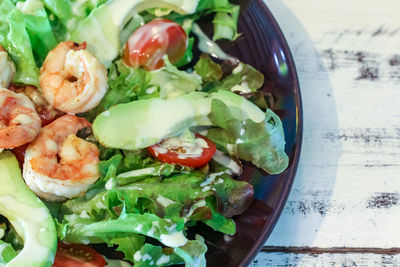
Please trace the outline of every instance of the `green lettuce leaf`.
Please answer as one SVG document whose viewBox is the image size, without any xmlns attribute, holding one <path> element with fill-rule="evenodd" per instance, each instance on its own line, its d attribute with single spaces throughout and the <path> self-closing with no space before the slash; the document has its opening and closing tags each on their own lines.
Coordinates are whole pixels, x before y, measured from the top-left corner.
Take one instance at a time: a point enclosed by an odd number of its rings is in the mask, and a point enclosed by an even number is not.
<svg viewBox="0 0 400 267">
<path fill-rule="evenodd" d="M 174 252 L 184 260 L 185 264 L 185 266 L 189 267 L 206 267 L 206 263 L 205 254 L 207 251 L 207 247 L 204 243 L 204 239 L 199 235 L 196 235 L 196 240 L 192 240 L 188 242 L 185 246 L 176 248 L 175 247 Z"/>
<path fill-rule="evenodd" d="M 125 65 L 123 61 L 120 60 L 110 65 L 108 80 L 109 87 L 107 92 L 101 101 L 99 105 L 90 111 L 84 114 L 84 117 L 90 121 L 93 121 L 96 116 L 100 113 L 119 103 L 127 103 L 139 99 L 154 97 L 158 97 L 159 95 L 158 90 L 149 90 L 150 73 L 142 68 L 131 68 Z"/>
<path fill-rule="evenodd" d="M 222 77 L 223 73 L 221 65 L 218 64 L 213 61 L 212 60 L 207 54 L 202 54 L 199 60 L 194 67 L 195 70 L 197 74 L 201 76 L 203 81 L 206 82 L 218 82 Z"/>
<path fill-rule="evenodd" d="M 57 44 L 55 36 L 53 32 L 46 12 L 44 8 L 43 3 L 39 0 L 28 0 L 24 2 L 17 2 L 17 8 L 21 10 L 25 19 L 26 29 L 29 36 L 33 52 L 39 64 L 37 65 L 41 65 L 50 50 L 54 48 Z"/>
<path fill-rule="evenodd" d="M 218 213 L 217 208 L 217 202 L 215 197 L 210 197 L 206 199 L 207 207 L 209 207 L 212 214 L 212 218 L 207 220 L 204 220 L 204 223 L 209 226 L 216 231 L 221 232 L 225 234 L 232 235 L 236 232 L 236 226 L 233 220 L 227 218 Z"/>
<path fill-rule="evenodd" d="M 220 84 L 217 84 L 215 91 L 222 90 L 230 90 L 234 92 L 243 93 L 247 93 L 256 92 L 260 88 L 261 88 L 264 82 L 264 77 L 262 73 L 261 73 L 250 65 L 240 62 L 238 66 L 233 70 L 231 74 L 222 80 Z"/>
<path fill-rule="evenodd" d="M 133 258 L 134 266 L 137 267 L 149 267 L 154 266 L 161 267 L 170 265 L 183 263 L 183 260 L 173 252 L 173 250 L 166 248 L 163 249 L 161 246 L 157 246 L 149 244 L 145 244 L 141 249 L 134 254 Z M 193 241 L 188 241 L 191 242 Z"/>
<path fill-rule="evenodd" d="M 263 74 L 251 66 L 242 62 L 239 63 L 237 67 L 233 70 L 231 74 L 222 79 L 220 78 L 223 76 L 222 67 L 218 64 L 213 61 L 208 55 L 203 54 L 200 58 L 200 60 L 196 63 L 195 68 L 196 73 L 202 77 L 203 82 L 205 82 L 204 89 L 203 91 L 211 92 L 215 92 L 221 90 L 226 90 L 236 92 L 240 94 L 245 94 L 257 92 L 257 90 L 261 88 L 264 82 L 264 78 Z"/>
<path fill-rule="evenodd" d="M 197 8 L 197 11 L 206 11 L 206 14 L 216 12 L 213 22 L 214 26 L 214 33 L 213 40 L 226 39 L 233 41 L 240 35 L 237 32 L 237 23 L 239 15 L 240 9 L 238 5 L 231 4 L 228 0 L 201 0 Z"/>
<path fill-rule="evenodd" d="M 165 57 L 164 60 L 166 64 L 163 68 L 150 72 L 151 77 L 150 84 L 159 88 L 160 98 L 169 99 L 177 97 L 188 93 L 197 90 L 201 89 L 201 77 L 193 73 L 189 73 L 185 71 L 180 70 L 169 62 L 167 57 Z"/>
<path fill-rule="evenodd" d="M 225 218 L 241 213 L 251 204 L 253 192 L 251 185 L 233 179 L 224 172 L 206 175 L 198 171 L 184 174 L 172 174 L 169 178 L 152 177 L 126 185 L 120 186 L 115 183 L 110 187 L 106 185 L 89 199 L 84 197 L 72 199 L 65 202 L 62 207 L 63 221 L 57 225 L 59 237 L 67 242 L 78 243 L 106 243 L 110 245 L 117 244 L 119 249 L 124 252 L 128 260 L 133 251 L 124 246 L 130 241 L 121 238 L 126 237 L 131 239 L 131 235 L 142 235 L 156 239 L 168 246 L 172 246 L 160 235 L 177 235 L 181 240 L 185 239 L 182 231 L 193 221 L 203 222 L 217 231 L 229 234 L 235 233 L 235 224 L 231 219 Z M 116 158 L 111 158 L 108 162 L 109 167 L 102 170 L 103 174 L 107 173 L 116 168 L 110 163 Z M 134 249 L 138 249 L 140 241 Z M 109 181 L 115 181 L 113 176 Z"/>
<path fill-rule="evenodd" d="M 46 8 L 56 17 L 60 20 L 63 25 L 67 28 L 68 20 L 72 18 L 73 16 L 71 5 L 71 2 L 68 0 L 42 0 Z"/>
<path fill-rule="evenodd" d="M 11 244 L 4 242 L 1 239 L 0 241 L 0 265 L 6 264 L 7 263 L 17 256 L 17 253 L 11 245 Z"/>
<path fill-rule="evenodd" d="M 22 250 L 24 246 L 24 242 L 22 238 L 18 235 L 15 229 L 12 225 L 10 225 L 8 230 L 7 230 L 3 239 L 4 242 L 11 244 L 12 247 L 17 251 Z"/>
<path fill-rule="evenodd" d="M 145 237 L 141 235 L 133 234 L 129 234 L 129 235 L 121 237 L 117 237 L 112 239 L 108 242 L 106 243 L 110 246 L 112 245 L 116 245 L 118 246 L 116 250 L 124 253 L 124 259 L 129 261 L 134 262 L 133 255 L 142 248 L 143 250 L 143 246 L 145 242 Z"/>
<path fill-rule="evenodd" d="M 149 212 L 162 218 L 170 220 L 181 226 L 190 220 L 203 221 L 217 231 L 232 234 L 235 230 L 234 224 L 230 219 L 222 218 L 225 216 L 230 217 L 241 213 L 251 204 L 253 192 L 252 187 L 245 182 L 233 180 L 229 175 L 223 173 L 211 174 L 207 176 L 198 171 L 186 174 L 175 174 L 162 180 L 158 177 L 149 178 L 123 186 L 114 185 L 96 193 L 92 199 L 80 198 L 69 200 L 63 204 L 63 213 L 68 214 L 72 213 L 78 216 L 82 214 L 96 220 L 116 219 L 124 209 L 128 214 L 133 213 L 145 214 Z"/>
<path fill-rule="evenodd" d="M 287 168 L 289 160 L 287 155 L 284 150 L 285 146 L 285 139 L 281 120 L 272 110 L 268 109 L 266 113 L 266 117 L 264 121 L 260 123 L 256 123 L 250 119 L 243 121 L 236 119 L 222 101 L 218 100 L 213 100 L 209 118 L 213 124 L 220 128 L 213 128 L 208 131 L 207 137 L 216 143 L 219 147 L 233 155 L 243 160 L 250 161 L 255 165 L 263 169 L 271 174 L 279 174 Z"/>
<path fill-rule="evenodd" d="M 227 39 L 233 41 L 240 35 L 237 31 L 237 25 L 240 9 L 240 7 L 236 5 L 232 5 L 232 6 L 224 10 L 218 11 L 215 16 L 213 21 L 214 25 L 214 33 L 213 40 L 215 41 L 221 39 Z"/>
<path fill-rule="evenodd" d="M 14 77 L 14 82 L 17 83 L 29 84 L 38 86 L 39 69 L 37 68 L 32 51 L 32 47 L 30 41 L 26 28 L 24 16 L 21 11 L 16 8 L 10 0 L 3 0 L 0 4 L 0 45 L 6 50 L 16 66 L 16 73 Z"/>
<path fill-rule="evenodd" d="M 61 36 L 62 40 L 69 39 L 68 38 L 82 20 L 88 16 L 93 10 L 102 4 L 106 2 L 106 0 L 93 0 L 89 1 L 69 0 L 41 0 L 54 17 L 53 21 L 55 21 L 56 25 L 53 24 L 55 29 L 63 29 L 63 32 Z"/>
<path fill-rule="evenodd" d="M 118 238 L 124 237 L 130 234 L 139 234 L 153 238 L 170 247 L 177 247 L 185 245 L 188 241 L 183 233 L 183 226 L 162 218 L 150 213 L 139 214 L 131 213 L 127 213 L 123 210 L 117 219 L 108 219 L 99 221 L 83 216 L 79 216 L 75 214 L 66 215 L 61 223 L 57 223 L 59 239 L 69 243 L 99 243 L 110 242 Z"/>
</svg>

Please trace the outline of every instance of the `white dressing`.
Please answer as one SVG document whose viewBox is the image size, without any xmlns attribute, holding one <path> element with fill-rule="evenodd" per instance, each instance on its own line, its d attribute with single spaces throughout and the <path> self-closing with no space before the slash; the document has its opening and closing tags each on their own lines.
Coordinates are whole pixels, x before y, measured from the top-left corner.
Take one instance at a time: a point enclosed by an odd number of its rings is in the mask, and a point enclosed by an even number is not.
<svg viewBox="0 0 400 267">
<path fill-rule="evenodd" d="M 242 169 L 240 165 L 230 157 L 219 150 L 217 150 L 214 155 L 213 158 L 216 162 L 229 169 L 230 171 L 231 169 L 231 173 L 236 175 L 241 173 L 241 169 Z M 235 142 L 238 143 L 238 141 Z"/>
<path fill-rule="evenodd" d="M 180 247 L 185 245 L 188 241 L 188 239 L 184 236 L 183 232 L 179 231 L 181 232 L 176 232 L 169 234 L 161 234 L 160 237 L 160 241 L 165 245 L 171 247 Z"/>
<path fill-rule="evenodd" d="M 141 176 L 147 175 L 151 175 L 155 172 L 155 168 L 153 167 L 148 167 L 150 168 L 145 168 L 131 171 L 119 174 L 117 177 L 120 178 L 136 177 Z"/>
<path fill-rule="evenodd" d="M 168 263 L 170 260 L 170 256 L 164 255 L 163 255 L 157 260 L 156 265 L 160 265 Z"/>
<path fill-rule="evenodd" d="M 207 186 L 211 184 L 215 181 L 215 178 L 225 173 L 226 172 L 216 172 L 218 173 L 214 173 L 210 174 L 204 182 L 199 185 L 202 187 L 203 187 Z"/>
<path fill-rule="evenodd" d="M 156 200 L 159 204 L 165 208 L 172 204 L 176 203 L 176 202 L 172 200 L 161 195 L 159 196 L 158 196 Z"/>
<path fill-rule="evenodd" d="M 140 224 L 136 226 L 135 229 L 137 232 L 141 232 L 141 231 L 143 228 L 143 224 Z"/>
<path fill-rule="evenodd" d="M 203 52 L 211 55 L 216 58 L 223 60 L 227 60 L 234 63 L 237 63 L 238 61 L 236 58 L 232 57 L 227 54 L 214 42 L 210 40 L 196 23 L 194 23 L 193 26 L 193 32 L 198 38 L 199 43 L 198 46 L 199 50 Z"/>
</svg>

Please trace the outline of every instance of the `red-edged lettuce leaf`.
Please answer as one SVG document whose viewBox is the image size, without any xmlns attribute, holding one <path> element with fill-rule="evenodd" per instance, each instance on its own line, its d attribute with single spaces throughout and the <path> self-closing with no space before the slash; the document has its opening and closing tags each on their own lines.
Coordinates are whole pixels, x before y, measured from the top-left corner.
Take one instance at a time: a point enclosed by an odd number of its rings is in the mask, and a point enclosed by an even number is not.
<svg viewBox="0 0 400 267">
<path fill-rule="evenodd" d="M 239 120 L 234 117 L 224 103 L 220 100 L 214 99 L 212 102 L 212 106 L 209 118 L 213 125 L 217 127 L 209 130 L 207 134 L 208 138 L 216 143 L 220 148 L 237 157 L 243 160 L 249 161 L 271 174 L 276 174 L 280 173 L 286 169 L 288 165 L 288 157 L 284 150 L 285 146 L 285 139 L 281 119 L 271 110 L 267 108 L 265 120 L 263 122 L 257 123 L 249 119 L 244 121 Z"/>
</svg>

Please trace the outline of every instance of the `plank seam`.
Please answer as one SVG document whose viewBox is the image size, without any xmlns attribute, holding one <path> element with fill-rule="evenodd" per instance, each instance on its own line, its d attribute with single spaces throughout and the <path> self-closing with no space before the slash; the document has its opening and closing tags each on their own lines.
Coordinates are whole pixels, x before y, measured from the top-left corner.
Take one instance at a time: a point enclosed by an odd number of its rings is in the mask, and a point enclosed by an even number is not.
<svg viewBox="0 0 400 267">
<path fill-rule="evenodd" d="M 268 253 L 282 253 L 305 254 L 312 254 L 310 255 L 327 253 L 334 254 L 344 254 L 349 253 L 362 254 L 369 253 L 373 254 L 390 255 L 400 254 L 400 248 L 398 247 L 387 248 L 365 247 L 333 247 L 329 248 L 309 247 L 302 247 L 270 246 L 266 246 L 261 249 L 260 253 L 261 252 Z"/>
</svg>

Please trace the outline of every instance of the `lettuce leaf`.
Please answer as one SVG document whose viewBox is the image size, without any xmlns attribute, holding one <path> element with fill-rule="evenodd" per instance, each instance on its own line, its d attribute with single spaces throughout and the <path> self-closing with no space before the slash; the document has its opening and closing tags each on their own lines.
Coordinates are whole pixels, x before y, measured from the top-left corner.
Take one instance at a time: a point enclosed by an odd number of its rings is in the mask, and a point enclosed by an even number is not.
<svg viewBox="0 0 400 267">
<path fill-rule="evenodd" d="M 120 60 L 115 62 L 115 64 L 111 64 L 108 75 L 108 81 L 109 87 L 107 92 L 97 107 L 84 114 L 84 117 L 92 122 L 97 115 L 115 105 L 121 103 L 127 103 L 141 98 L 158 97 L 159 95 L 157 90 L 152 91 L 146 90 L 149 88 L 150 76 L 149 72 L 141 68 L 131 68 L 125 65 L 122 60 Z"/>
<path fill-rule="evenodd" d="M 206 263 L 205 254 L 207 251 L 207 247 L 204 243 L 204 239 L 199 235 L 196 235 L 196 240 L 192 240 L 188 242 L 185 246 L 176 248 L 175 247 L 174 252 L 184 260 L 185 264 L 185 266 L 196 267 L 206 267 Z"/>
<path fill-rule="evenodd" d="M 166 64 L 163 68 L 153 71 L 149 72 L 151 76 L 150 85 L 157 86 L 160 93 L 160 98 L 169 99 L 177 97 L 188 93 L 197 90 L 201 89 L 201 77 L 193 73 L 189 73 L 185 71 L 182 71 L 168 61 L 166 56 L 164 60 Z"/>
<path fill-rule="evenodd" d="M 207 207 L 209 207 L 212 214 L 212 215 L 211 219 L 205 220 L 204 223 L 209 226 L 216 231 L 221 232 L 225 234 L 232 235 L 236 232 L 236 226 L 234 222 L 232 220 L 228 219 L 219 213 L 218 214 L 217 207 L 217 202 L 215 197 L 210 197 L 206 199 Z"/>
<path fill-rule="evenodd" d="M 250 93 L 255 92 L 262 87 L 264 82 L 264 78 L 263 74 L 254 68 L 250 65 L 240 62 L 238 66 L 233 70 L 231 74 L 222 80 L 220 84 L 217 85 L 215 89 L 216 91 L 221 90 L 230 90 L 234 92 L 243 93 Z"/>
<path fill-rule="evenodd" d="M 284 150 L 285 146 L 285 139 L 281 119 L 271 110 L 267 108 L 265 121 L 257 123 L 249 119 L 244 121 L 237 120 L 231 113 L 227 107 L 222 101 L 214 99 L 209 117 L 213 125 L 219 127 L 211 129 L 207 132 L 207 137 L 216 143 L 219 147 L 233 155 L 243 160 L 250 161 L 255 165 L 263 169 L 271 174 L 277 174 L 282 172 L 287 168 L 289 160 L 287 155 Z"/>
<path fill-rule="evenodd" d="M 206 10 L 206 14 L 216 12 L 213 20 L 214 28 L 214 33 L 213 40 L 226 39 L 233 41 L 240 35 L 237 31 L 237 23 L 239 15 L 240 9 L 238 5 L 231 4 L 228 0 L 200 0 L 197 10 L 198 11 Z"/>
<path fill-rule="evenodd" d="M 17 256 L 17 253 L 11 245 L 11 244 L 4 242 L 1 239 L 0 241 L 0 265 L 6 264 L 7 263 Z"/>
<path fill-rule="evenodd" d="M 203 222 L 217 231 L 229 234 L 235 233 L 235 225 L 233 221 L 227 218 L 242 212 L 251 204 L 253 193 L 252 186 L 244 182 L 235 180 L 223 172 L 219 173 L 206 175 L 198 171 L 194 171 L 184 174 L 173 174 L 168 178 L 152 177 L 123 186 L 113 183 L 112 187 L 107 186 L 101 187 L 91 199 L 86 197 L 72 199 L 65 202 L 62 208 L 63 220 L 58 225 L 59 237 L 67 242 L 88 243 L 106 243 L 110 245 L 119 244 L 118 249 L 124 252 L 127 260 L 132 255 L 132 251 L 138 249 L 140 242 L 128 251 L 129 238 L 137 239 L 134 235 L 139 235 L 154 238 L 168 246 L 173 246 L 165 235 L 177 235 L 181 241 L 185 239 L 182 232 L 193 221 Z M 118 155 L 108 161 L 108 167 L 100 172 L 108 174 L 113 173 L 109 181 L 114 181 L 118 166 L 114 166 L 110 163 L 118 160 Z M 177 254 L 184 259 L 189 256 L 179 249 Z M 202 262 L 201 259 L 194 260 L 192 255 L 188 261 Z"/>
<path fill-rule="evenodd" d="M 141 235 L 135 234 L 131 234 L 126 236 L 113 238 L 108 242 L 106 243 L 110 246 L 112 245 L 116 245 L 118 246 L 116 250 L 124 253 L 124 259 L 132 262 L 134 261 L 133 257 L 136 252 L 141 249 L 143 249 L 143 246 L 145 242 L 145 237 Z"/>
<path fill-rule="evenodd" d="M 178 247 L 186 244 L 187 240 L 182 231 L 184 226 L 176 224 L 150 213 L 139 214 L 122 211 L 121 215 L 115 219 L 108 219 L 99 221 L 74 214 L 66 215 L 61 223 L 57 223 L 58 233 L 60 240 L 70 243 L 104 243 L 115 242 L 115 239 L 128 236 L 131 234 L 139 234 L 153 238 L 170 247 Z"/>
<path fill-rule="evenodd" d="M 93 0 L 89 1 L 69 0 L 41 0 L 45 6 L 52 14 L 56 19 L 57 24 L 53 26 L 57 29 L 62 28 L 64 31 L 60 37 L 62 41 L 63 40 L 68 39 L 71 34 L 76 28 L 80 22 L 85 18 L 96 8 L 108 0 Z"/>
<path fill-rule="evenodd" d="M 203 54 L 200 59 L 196 64 L 194 68 L 197 74 L 201 76 L 205 84 L 203 87 L 204 91 L 211 92 L 215 92 L 221 90 L 226 90 L 236 92 L 240 94 L 245 94 L 257 92 L 257 90 L 261 88 L 264 82 L 264 78 L 263 74 L 251 66 L 242 62 L 239 62 L 238 66 L 234 68 L 231 74 L 222 79 L 223 74 L 221 66 L 213 61 L 208 55 Z"/>
<path fill-rule="evenodd" d="M 213 61 L 212 60 L 207 54 L 202 54 L 199 60 L 194 67 L 195 70 L 197 74 L 201 76 L 202 80 L 205 82 L 217 82 L 221 79 L 223 75 L 223 71 L 221 65 L 218 64 Z"/>
<path fill-rule="evenodd" d="M 175 264 L 179 264 L 183 262 L 183 260 L 173 252 L 173 250 L 166 248 L 163 249 L 161 246 L 157 246 L 146 243 L 142 248 L 133 255 L 133 261 L 135 267 L 147 267 L 154 266 L 161 267 L 170 265 Z M 193 241 L 188 241 L 191 242 Z"/>
<path fill-rule="evenodd" d="M 54 48 L 57 44 L 56 39 L 51 27 L 47 14 L 41 1 L 39 0 L 28 0 L 24 2 L 17 2 L 17 7 L 23 14 L 25 21 L 26 29 L 29 36 L 33 52 L 38 63 L 41 65 L 50 50 Z"/>
<path fill-rule="evenodd" d="M 155 246 L 150 244 L 146 244 L 138 251 L 134 255 L 134 266 L 143 267 L 148 267 L 155 266 L 159 267 L 172 265 L 175 264 L 179 264 L 184 262 L 187 267 L 206 267 L 205 253 L 207 252 L 207 248 L 202 237 L 196 234 L 195 240 L 189 240 L 184 246 L 176 248 L 172 250 L 168 248 L 163 248 L 159 246 Z"/>
<path fill-rule="evenodd" d="M 29 84 L 38 86 L 39 70 L 36 65 L 32 51 L 32 47 L 30 41 L 26 28 L 24 16 L 21 11 L 16 8 L 10 0 L 3 0 L 0 4 L 0 43 L 7 52 L 16 65 L 16 73 L 14 77 L 14 82 L 17 83 Z"/>
</svg>

